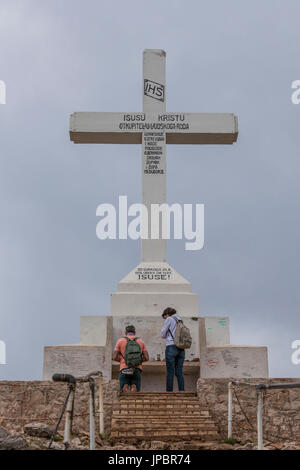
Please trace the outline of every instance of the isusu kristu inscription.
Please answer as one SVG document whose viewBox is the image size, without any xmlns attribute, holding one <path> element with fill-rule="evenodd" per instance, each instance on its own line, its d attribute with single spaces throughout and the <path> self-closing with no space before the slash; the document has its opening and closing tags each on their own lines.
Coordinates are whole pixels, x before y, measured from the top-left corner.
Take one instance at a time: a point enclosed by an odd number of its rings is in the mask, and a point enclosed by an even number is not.
<svg viewBox="0 0 300 470">
<path fill-rule="evenodd" d="M 154 131 L 183 130 L 189 130 L 190 126 L 187 117 L 184 113 L 176 113 L 158 114 L 155 119 L 153 118 L 149 120 L 145 113 L 133 113 L 129 114 L 123 114 L 123 120 L 119 123 L 118 128 L 123 131 L 129 130 L 132 131 Z"/>
</svg>

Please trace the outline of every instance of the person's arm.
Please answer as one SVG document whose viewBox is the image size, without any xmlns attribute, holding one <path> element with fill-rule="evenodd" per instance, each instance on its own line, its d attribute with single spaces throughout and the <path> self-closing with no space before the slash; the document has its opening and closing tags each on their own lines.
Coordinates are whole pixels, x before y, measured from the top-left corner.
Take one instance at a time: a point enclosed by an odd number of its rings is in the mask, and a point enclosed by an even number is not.
<svg viewBox="0 0 300 470">
<path fill-rule="evenodd" d="M 115 361 L 120 362 L 121 360 L 121 353 L 119 341 L 118 341 L 116 345 L 115 350 L 114 349 L 112 360 Z"/>
<path fill-rule="evenodd" d="M 138 342 L 140 346 L 142 355 L 142 362 L 146 362 L 149 361 L 149 355 L 146 349 L 146 346 L 144 342 L 140 339 L 138 339 Z"/>
<path fill-rule="evenodd" d="M 166 338 L 168 333 L 168 331 L 170 327 L 171 321 L 171 317 L 169 317 L 165 320 L 164 325 L 161 331 L 161 336 L 162 338 Z"/>
<path fill-rule="evenodd" d="M 112 360 L 115 361 L 116 361 L 120 362 L 121 358 L 120 351 L 116 350 L 115 350 L 113 354 Z"/>
<path fill-rule="evenodd" d="M 149 355 L 147 350 L 145 349 L 143 352 L 142 362 L 146 362 L 149 361 Z"/>
</svg>

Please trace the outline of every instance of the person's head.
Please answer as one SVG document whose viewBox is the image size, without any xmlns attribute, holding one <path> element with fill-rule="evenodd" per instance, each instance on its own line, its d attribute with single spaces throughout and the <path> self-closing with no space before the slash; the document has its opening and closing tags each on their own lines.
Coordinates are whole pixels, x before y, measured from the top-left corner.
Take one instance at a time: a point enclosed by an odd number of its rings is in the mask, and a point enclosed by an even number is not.
<svg viewBox="0 0 300 470">
<path fill-rule="evenodd" d="M 136 331 L 134 326 L 133 325 L 129 325 L 128 326 L 127 325 L 125 329 L 125 333 L 126 335 L 130 334 L 134 334 L 135 336 Z"/>
<path fill-rule="evenodd" d="M 176 310 L 174 308 L 170 307 L 166 308 L 163 312 L 162 316 L 164 317 L 162 318 L 166 318 L 175 314 L 176 314 Z"/>
<path fill-rule="evenodd" d="M 162 315 L 162 317 L 164 320 L 169 316 L 163 312 Z"/>
</svg>

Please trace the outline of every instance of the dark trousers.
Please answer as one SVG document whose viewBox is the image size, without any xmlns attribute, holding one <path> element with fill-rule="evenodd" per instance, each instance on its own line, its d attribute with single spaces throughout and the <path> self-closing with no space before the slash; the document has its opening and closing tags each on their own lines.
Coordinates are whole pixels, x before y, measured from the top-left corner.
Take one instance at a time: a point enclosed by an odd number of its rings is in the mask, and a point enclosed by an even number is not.
<svg viewBox="0 0 300 470">
<path fill-rule="evenodd" d="M 121 370 L 119 376 L 120 388 L 120 392 L 124 391 L 123 390 L 124 385 L 126 384 L 130 386 L 132 385 L 136 385 L 137 390 L 139 393 L 141 386 L 141 370 L 137 368 L 136 368 L 133 375 L 128 375 L 122 374 Z"/>
<path fill-rule="evenodd" d="M 183 366 L 185 358 L 185 350 L 179 348 L 175 345 L 170 345 L 166 347 L 166 353 L 165 351 L 167 373 L 166 382 L 166 392 L 173 392 L 174 373 L 176 375 L 178 384 L 178 391 L 184 391 L 184 387 Z"/>
</svg>

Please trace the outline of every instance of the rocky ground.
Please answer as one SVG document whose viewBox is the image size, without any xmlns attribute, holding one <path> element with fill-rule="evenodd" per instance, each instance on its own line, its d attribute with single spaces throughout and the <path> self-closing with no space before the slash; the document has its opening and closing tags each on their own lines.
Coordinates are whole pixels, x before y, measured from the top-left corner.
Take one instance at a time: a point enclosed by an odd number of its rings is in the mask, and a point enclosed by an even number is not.
<svg viewBox="0 0 300 470">
<path fill-rule="evenodd" d="M 130 442 L 111 440 L 108 436 L 96 437 L 96 449 L 99 450 L 192 450 L 256 450 L 256 444 L 250 441 L 230 443 L 221 442 L 201 442 L 197 441 L 175 442 L 151 441 L 142 441 Z M 22 433 L 17 433 L 9 432 L 4 428 L 0 427 L 0 450 L 43 450 L 47 449 L 53 432 L 53 429 L 42 423 L 32 423 L 25 426 Z M 70 450 L 87 450 L 89 447 L 89 436 L 86 432 L 73 437 L 71 446 L 66 447 Z M 265 450 L 300 450 L 300 442 L 287 442 L 280 444 L 271 444 L 265 443 Z M 65 450 L 66 446 L 63 442 L 63 435 L 59 432 L 56 436 L 51 446 L 52 450 Z"/>
</svg>

